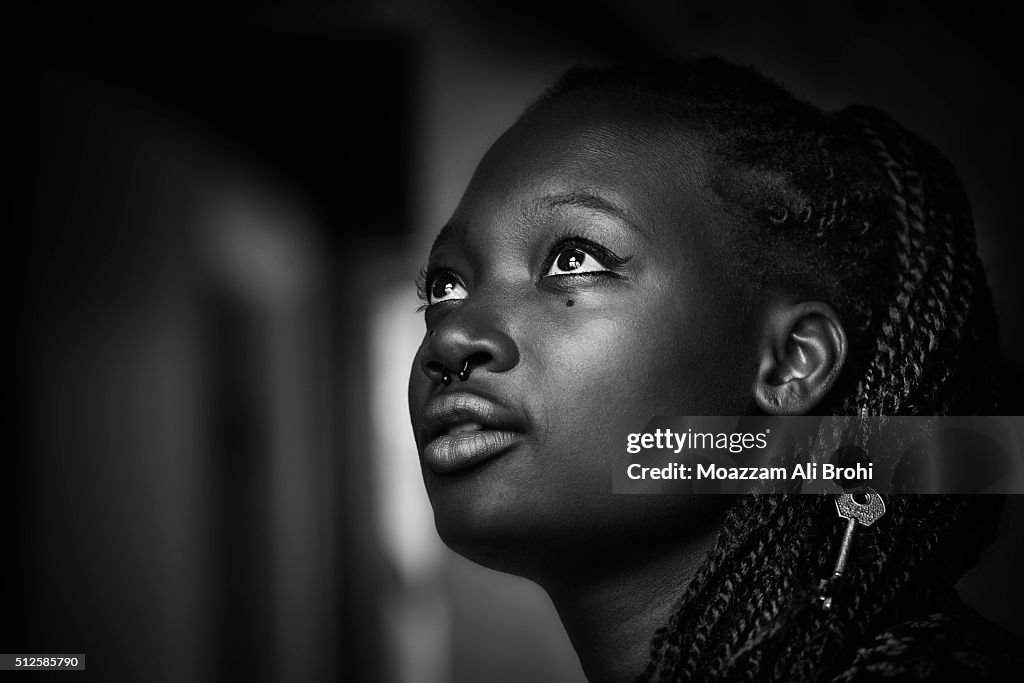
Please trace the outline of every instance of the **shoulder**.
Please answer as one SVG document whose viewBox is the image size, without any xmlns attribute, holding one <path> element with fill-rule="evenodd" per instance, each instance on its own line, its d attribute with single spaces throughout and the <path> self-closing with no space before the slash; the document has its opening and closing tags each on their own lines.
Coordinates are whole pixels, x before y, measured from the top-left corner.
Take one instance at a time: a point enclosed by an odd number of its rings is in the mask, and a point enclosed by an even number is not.
<svg viewBox="0 0 1024 683">
<path fill-rule="evenodd" d="M 858 650 L 851 665 L 833 679 L 834 683 L 881 681 L 930 681 L 953 680 L 988 681 L 1024 681 L 1024 642 L 965 608 L 948 610 L 937 611 L 895 625 L 880 633 Z"/>
</svg>

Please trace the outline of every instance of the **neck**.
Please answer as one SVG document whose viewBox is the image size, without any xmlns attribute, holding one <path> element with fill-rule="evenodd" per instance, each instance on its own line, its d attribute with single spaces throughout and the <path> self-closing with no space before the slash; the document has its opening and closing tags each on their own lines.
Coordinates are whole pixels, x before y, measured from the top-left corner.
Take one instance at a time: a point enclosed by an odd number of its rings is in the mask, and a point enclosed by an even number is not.
<svg viewBox="0 0 1024 683">
<path fill-rule="evenodd" d="M 679 545 L 620 567 L 587 576 L 576 573 L 564 582 L 545 585 L 579 658 L 587 678 L 593 683 L 633 682 L 644 669 L 649 657 L 649 645 L 654 632 L 667 622 L 678 599 L 689 584 L 712 546 L 717 529 L 712 529 Z"/>
</svg>

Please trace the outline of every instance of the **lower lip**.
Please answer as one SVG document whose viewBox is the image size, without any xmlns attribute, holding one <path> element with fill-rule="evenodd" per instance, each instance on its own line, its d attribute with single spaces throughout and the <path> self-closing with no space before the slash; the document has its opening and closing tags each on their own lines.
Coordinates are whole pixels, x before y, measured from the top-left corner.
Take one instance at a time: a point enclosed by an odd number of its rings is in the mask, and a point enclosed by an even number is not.
<svg viewBox="0 0 1024 683">
<path fill-rule="evenodd" d="M 439 474 L 447 474 L 471 467 L 505 452 L 517 442 L 520 435 L 514 432 L 487 430 L 478 430 L 441 435 L 427 444 L 423 452 L 423 460 L 432 471 Z"/>
</svg>

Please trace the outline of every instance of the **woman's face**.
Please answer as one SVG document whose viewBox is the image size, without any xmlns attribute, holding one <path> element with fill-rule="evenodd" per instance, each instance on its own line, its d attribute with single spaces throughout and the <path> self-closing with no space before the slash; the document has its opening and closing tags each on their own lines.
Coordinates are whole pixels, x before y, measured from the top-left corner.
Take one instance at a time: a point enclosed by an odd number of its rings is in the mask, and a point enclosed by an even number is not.
<svg viewBox="0 0 1024 683">
<path fill-rule="evenodd" d="M 484 157 L 455 213 L 431 250 L 427 267 L 425 333 L 410 375 L 410 410 L 426 485 L 441 537 L 458 552 L 497 568 L 531 576 L 568 557 L 591 558 L 662 538 L 673 543 L 718 507 L 709 497 L 612 495 L 610 462 L 624 451 L 624 434 L 654 415 L 739 414 L 748 406 L 755 370 L 755 313 L 742 282 L 730 277 L 730 219 L 706 184 L 707 168 L 697 135 L 674 130 L 670 122 L 580 92 L 560 99 L 509 130 Z M 457 376 L 467 359 L 471 363 L 467 380 Z"/>
</svg>

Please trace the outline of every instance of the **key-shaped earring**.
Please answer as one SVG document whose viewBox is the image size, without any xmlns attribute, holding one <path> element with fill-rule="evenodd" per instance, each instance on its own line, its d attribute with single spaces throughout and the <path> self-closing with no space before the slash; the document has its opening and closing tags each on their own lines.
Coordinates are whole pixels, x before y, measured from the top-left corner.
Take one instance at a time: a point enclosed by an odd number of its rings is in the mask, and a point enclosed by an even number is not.
<svg viewBox="0 0 1024 683">
<path fill-rule="evenodd" d="M 848 520 L 837 560 L 831 577 L 821 581 L 819 599 L 825 609 L 830 609 L 832 602 L 828 589 L 844 572 L 848 560 L 854 534 L 858 524 L 869 527 L 879 520 L 886 512 L 884 503 L 880 495 L 868 487 L 862 487 L 856 492 L 843 494 L 837 497 L 835 503 L 839 517 Z"/>
</svg>

